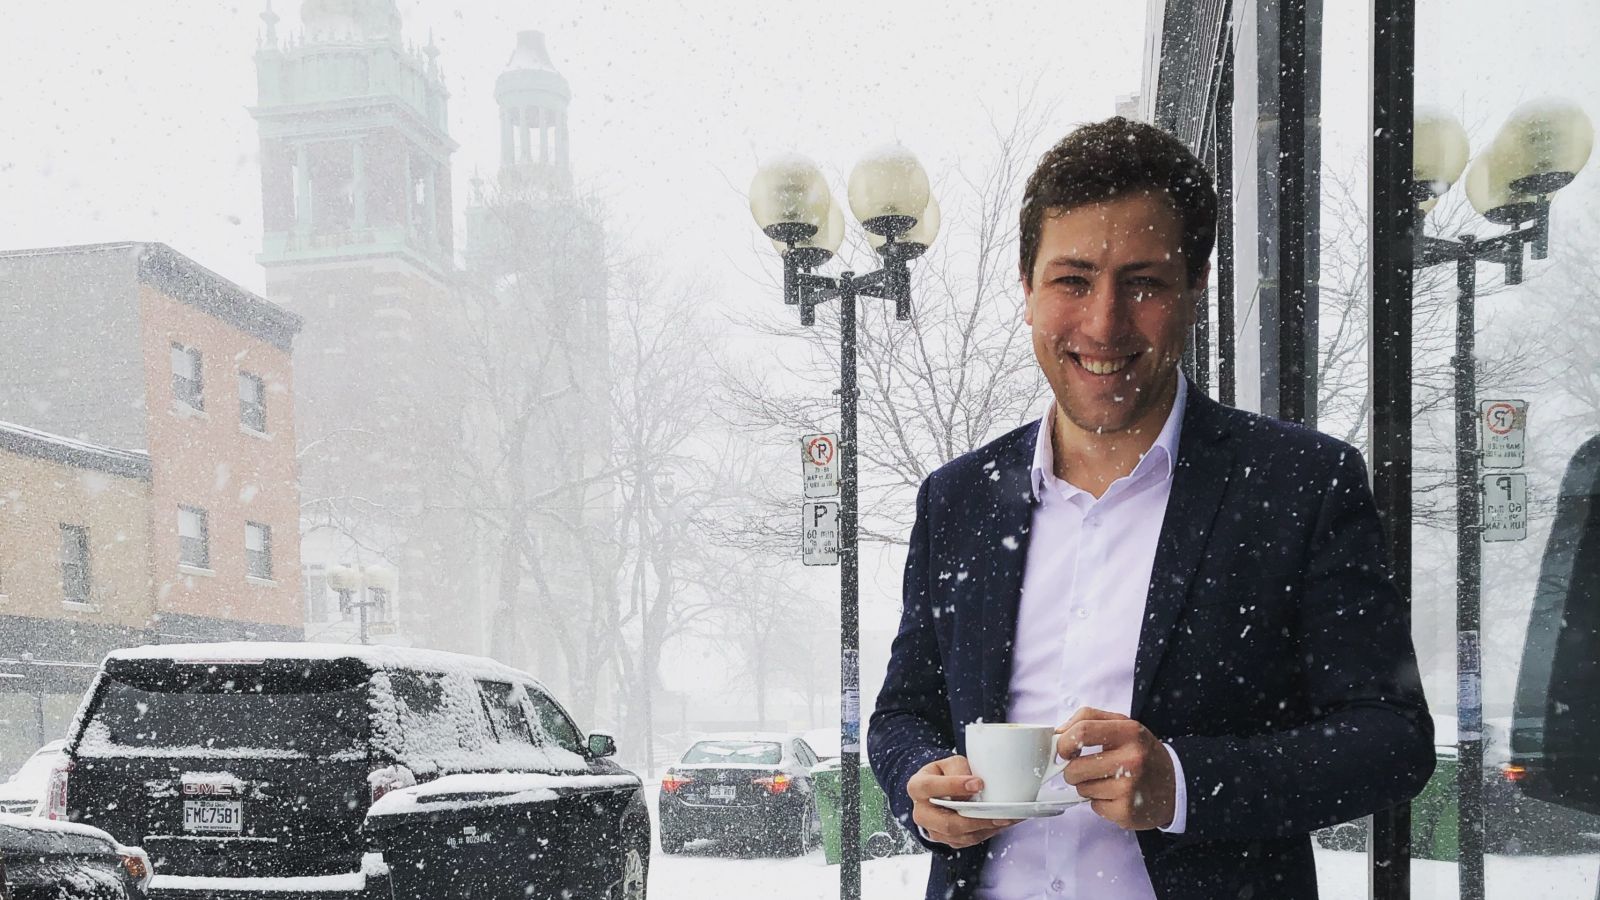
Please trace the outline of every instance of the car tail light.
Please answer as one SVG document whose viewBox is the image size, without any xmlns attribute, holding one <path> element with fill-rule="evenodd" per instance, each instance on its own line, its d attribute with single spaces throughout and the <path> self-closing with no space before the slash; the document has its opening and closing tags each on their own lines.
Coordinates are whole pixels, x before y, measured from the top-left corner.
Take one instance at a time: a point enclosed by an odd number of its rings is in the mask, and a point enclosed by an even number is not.
<svg viewBox="0 0 1600 900">
<path fill-rule="evenodd" d="M 148 859 L 142 851 L 124 848 L 122 854 L 122 864 L 124 869 L 133 880 L 138 883 L 142 890 L 148 890 L 153 877 L 153 870 Z"/>
<path fill-rule="evenodd" d="M 1502 765 L 1502 771 L 1507 781 L 1514 783 L 1522 782 L 1527 777 L 1527 771 L 1524 766 L 1515 764 Z"/>
<path fill-rule="evenodd" d="M 370 803 L 374 804 L 385 795 L 395 790 L 415 786 L 417 782 L 414 774 L 408 767 L 400 765 L 391 765 L 371 772 L 367 777 L 370 791 Z"/>
<path fill-rule="evenodd" d="M 693 783 L 694 779 L 687 776 L 669 772 L 663 779 L 661 785 L 663 790 L 669 793 L 675 793 L 685 785 Z"/>
<path fill-rule="evenodd" d="M 754 779 L 754 784 L 764 788 L 770 794 L 774 795 L 784 793 L 789 787 L 791 782 L 788 776 L 780 773 L 773 776 Z"/>
<path fill-rule="evenodd" d="M 57 765 L 51 773 L 42 814 L 44 818 L 55 820 L 66 820 L 68 816 L 68 800 L 67 795 L 69 775 L 73 767 L 73 763 L 69 761 Z"/>
</svg>

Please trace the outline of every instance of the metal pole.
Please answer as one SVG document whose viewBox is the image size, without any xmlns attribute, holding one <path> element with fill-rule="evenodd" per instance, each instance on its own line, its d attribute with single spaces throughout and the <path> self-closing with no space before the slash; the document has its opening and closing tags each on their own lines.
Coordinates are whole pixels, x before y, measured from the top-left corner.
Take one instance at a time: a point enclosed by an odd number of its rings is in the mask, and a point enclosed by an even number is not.
<svg viewBox="0 0 1600 900">
<path fill-rule="evenodd" d="M 841 370 L 840 483 L 841 629 L 841 846 L 840 900 L 859 900 L 861 894 L 860 787 L 859 610 L 859 560 L 857 544 L 857 474 L 856 297 L 852 273 L 844 272 L 840 279 L 840 366 Z"/>
<path fill-rule="evenodd" d="M 1217 374 L 1218 398 L 1225 406 L 1236 403 L 1235 384 L 1235 276 L 1233 115 L 1234 107 L 1235 40 L 1231 23 L 1232 7 L 1229 3 L 1226 43 L 1216 102 L 1216 184 L 1218 196 L 1217 273 Z"/>
<path fill-rule="evenodd" d="M 369 643 L 368 629 L 368 618 L 367 611 L 368 603 L 365 597 L 365 592 L 363 591 L 360 599 L 355 604 L 358 609 L 358 616 L 359 640 L 361 644 L 365 645 Z"/>
<path fill-rule="evenodd" d="M 1372 409 L 1370 425 L 1373 489 L 1394 567 L 1393 580 L 1408 610 L 1412 596 L 1413 330 L 1414 245 L 1418 237 L 1412 193 L 1415 21 L 1414 0 L 1370 0 L 1370 155 L 1372 167 L 1368 208 L 1372 250 L 1369 358 Z M 1368 892 L 1373 900 L 1407 900 L 1411 895 L 1411 805 L 1406 803 L 1372 815 Z"/>
<path fill-rule="evenodd" d="M 1277 7 L 1278 49 L 1277 208 L 1278 299 L 1277 322 L 1277 383 L 1276 417 L 1291 422 L 1306 423 L 1306 366 L 1307 276 L 1305 236 L 1308 201 L 1306 190 L 1306 40 L 1306 0 L 1279 0 Z"/>
<path fill-rule="evenodd" d="M 1484 824 L 1482 802 L 1482 721 L 1480 625 L 1481 556 L 1475 370 L 1475 291 L 1476 255 L 1473 236 L 1462 235 L 1462 253 L 1457 262 L 1458 298 L 1456 333 L 1455 386 L 1457 465 L 1457 523 L 1458 553 L 1457 603 L 1458 728 L 1459 858 L 1459 893 L 1461 900 L 1483 900 L 1485 895 L 1484 868 Z"/>
</svg>

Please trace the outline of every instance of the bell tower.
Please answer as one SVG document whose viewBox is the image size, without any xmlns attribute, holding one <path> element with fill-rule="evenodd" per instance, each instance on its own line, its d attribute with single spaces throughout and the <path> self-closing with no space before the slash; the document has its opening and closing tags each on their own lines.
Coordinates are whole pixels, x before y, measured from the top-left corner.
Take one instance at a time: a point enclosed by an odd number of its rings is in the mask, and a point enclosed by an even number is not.
<svg viewBox="0 0 1600 900">
<path fill-rule="evenodd" d="M 395 0 L 303 0 L 299 32 L 280 35 L 278 18 L 268 5 L 257 52 L 258 98 L 251 112 L 258 124 L 263 210 L 262 263 L 269 297 L 304 319 L 294 370 L 299 474 L 302 495 L 301 550 L 307 594 L 307 634 L 315 639 L 343 640 L 346 621 L 325 584 L 338 566 L 377 566 L 396 573 L 398 586 L 385 594 L 396 607 L 378 613 L 400 624 L 400 643 L 433 632 L 437 599 L 460 593 L 463 567 L 449 553 L 463 523 L 447 520 L 447 482 L 460 402 L 449 355 L 455 270 L 450 158 L 457 146 L 447 132 L 448 96 L 433 41 L 420 48 L 405 42 Z"/>
<path fill-rule="evenodd" d="M 251 111 L 259 127 L 264 223 L 261 262 L 267 270 L 268 294 L 290 303 L 308 274 L 355 265 L 442 284 L 449 281 L 453 255 L 450 155 L 457 148 L 447 132 L 447 94 L 433 43 L 421 49 L 404 45 L 395 0 L 305 0 L 301 10 L 302 32 L 282 39 L 270 8 L 261 15 L 265 26 L 257 53 L 258 101 Z"/>
</svg>

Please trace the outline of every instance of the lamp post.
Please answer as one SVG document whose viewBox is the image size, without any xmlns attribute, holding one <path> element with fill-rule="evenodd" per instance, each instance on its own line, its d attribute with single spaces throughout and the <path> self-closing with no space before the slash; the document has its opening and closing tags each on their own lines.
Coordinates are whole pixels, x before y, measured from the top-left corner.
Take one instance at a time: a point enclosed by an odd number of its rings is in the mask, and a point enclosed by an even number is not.
<svg viewBox="0 0 1600 900">
<path fill-rule="evenodd" d="M 359 644 L 370 644 L 368 608 L 385 608 L 397 585 L 398 579 L 394 572 L 380 565 L 373 564 L 363 568 L 341 564 L 328 570 L 328 583 L 338 595 L 341 614 L 354 610 L 357 614 Z"/>
<path fill-rule="evenodd" d="M 751 214 L 784 258 L 783 301 L 799 307 L 801 325 L 815 325 L 815 307 L 836 298 L 840 304 L 840 466 L 839 557 L 841 568 L 841 900 L 860 898 L 860 801 L 859 560 L 857 541 L 857 425 L 856 300 L 863 296 L 894 302 L 897 320 L 909 320 L 911 308 L 909 261 L 923 254 L 938 234 L 939 208 L 931 195 L 927 175 L 915 156 L 897 144 L 868 154 L 855 167 L 848 180 L 849 205 L 883 264 L 881 268 L 861 276 L 847 270 L 832 278 L 812 271 L 834 257 L 843 239 L 843 218 L 818 167 L 802 156 L 788 155 L 770 160 L 758 169 L 750 190 Z"/>
<path fill-rule="evenodd" d="M 1488 149 L 1467 164 L 1469 151 L 1465 130 L 1448 112 L 1419 109 L 1414 126 L 1413 194 L 1417 226 L 1414 269 L 1452 263 L 1456 266 L 1458 294 L 1454 367 L 1454 409 L 1456 420 L 1457 625 L 1459 852 L 1459 889 L 1461 900 L 1484 900 L 1483 752 L 1480 635 L 1482 575 L 1480 457 L 1475 376 L 1475 312 L 1477 263 L 1500 264 L 1506 285 L 1522 283 L 1524 248 L 1531 245 L 1533 260 L 1548 256 L 1550 199 L 1554 192 L 1570 183 L 1587 160 L 1593 144 L 1593 125 L 1578 106 L 1563 100 L 1547 99 L 1529 102 L 1515 109 Z M 1464 168 L 1467 196 L 1474 209 L 1491 223 L 1511 227 L 1508 232 L 1483 240 L 1466 233 L 1453 240 L 1423 235 L 1422 223 L 1446 190 L 1460 177 Z"/>
</svg>

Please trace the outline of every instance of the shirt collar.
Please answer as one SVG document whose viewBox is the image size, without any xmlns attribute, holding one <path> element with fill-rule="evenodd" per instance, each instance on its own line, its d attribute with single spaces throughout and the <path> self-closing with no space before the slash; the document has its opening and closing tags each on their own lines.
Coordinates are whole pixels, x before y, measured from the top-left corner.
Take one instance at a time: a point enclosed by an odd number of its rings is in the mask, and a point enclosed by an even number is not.
<svg viewBox="0 0 1600 900">
<path fill-rule="evenodd" d="M 1163 465 L 1162 478 L 1170 478 L 1174 471 L 1188 391 L 1187 377 L 1179 372 L 1176 394 L 1172 409 L 1150 450 L 1146 452 L 1129 477 L 1136 475 L 1154 465 Z M 1031 482 L 1035 497 L 1043 498 L 1047 486 L 1056 480 L 1053 471 L 1053 433 L 1052 422 L 1057 407 L 1053 394 L 1040 420 L 1031 471 Z"/>
</svg>

